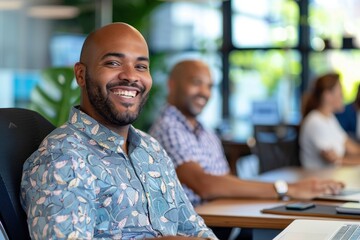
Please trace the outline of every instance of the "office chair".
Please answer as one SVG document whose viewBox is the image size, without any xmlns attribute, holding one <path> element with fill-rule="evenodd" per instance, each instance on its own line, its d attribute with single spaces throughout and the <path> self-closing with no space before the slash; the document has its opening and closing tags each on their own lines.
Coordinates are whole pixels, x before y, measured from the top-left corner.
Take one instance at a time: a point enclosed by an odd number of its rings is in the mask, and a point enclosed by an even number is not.
<svg viewBox="0 0 360 240">
<path fill-rule="evenodd" d="M 259 162 L 259 173 L 263 173 L 271 170 L 287 166 L 300 166 L 299 153 L 298 134 L 299 130 L 299 126 L 293 125 L 280 124 L 278 125 L 254 125 L 254 145 L 250 148 L 254 154 L 258 156 Z"/>
<path fill-rule="evenodd" d="M 0 201 L 1 205 L 0 212 L 0 219 L 5 229 L 7 234 L 10 239 L 30 239 L 26 219 L 26 215 L 20 204 L 20 184 L 21 180 L 23 163 L 37 148 L 46 135 L 50 133 L 55 127 L 51 123 L 36 112 L 30 110 L 18 108 L 0 108 L 0 184 Z"/>
</svg>

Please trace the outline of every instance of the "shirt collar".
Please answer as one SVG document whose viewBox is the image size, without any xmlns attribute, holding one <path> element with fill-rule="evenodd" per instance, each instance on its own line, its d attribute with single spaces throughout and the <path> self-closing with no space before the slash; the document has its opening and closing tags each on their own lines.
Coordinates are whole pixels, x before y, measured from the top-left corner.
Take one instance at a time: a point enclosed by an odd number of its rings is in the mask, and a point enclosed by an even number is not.
<svg viewBox="0 0 360 240">
<path fill-rule="evenodd" d="M 165 112 L 170 115 L 171 115 L 179 120 L 179 122 L 185 126 L 188 130 L 196 134 L 197 135 L 201 133 L 204 129 L 203 125 L 197 120 L 195 126 L 194 126 L 191 124 L 189 122 L 186 118 L 181 112 L 181 111 L 176 108 L 175 106 L 168 104 L 167 104 L 165 108 Z"/>
<path fill-rule="evenodd" d="M 73 107 L 70 112 L 69 119 L 69 123 L 82 132 L 89 136 L 93 140 L 101 146 L 117 153 L 124 153 L 121 147 L 124 142 L 124 138 L 98 122 L 94 119 L 85 113 L 80 110 L 79 107 Z M 140 135 L 136 129 L 132 126 L 130 126 L 128 136 L 128 142 L 133 145 L 136 146 L 140 145 L 141 141 Z"/>
</svg>

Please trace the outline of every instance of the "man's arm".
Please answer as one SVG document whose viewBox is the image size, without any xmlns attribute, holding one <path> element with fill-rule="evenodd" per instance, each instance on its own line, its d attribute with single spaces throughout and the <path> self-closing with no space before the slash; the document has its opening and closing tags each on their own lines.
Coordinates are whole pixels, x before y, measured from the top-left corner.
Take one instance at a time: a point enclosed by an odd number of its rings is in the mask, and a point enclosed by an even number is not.
<svg viewBox="0 0 360 240">
<path fill-rule="evenodd" d="M 203 199 L 213 199 L 222 197 L 227 198 L 235 197 L 244 198 L 277 198 L 278 196 L 272 183 L 242 180 L 236 177 L 231 175 L 217 176 L 205 173 L 199 164 L 191 161 L 178 166 L 176 170 L 180 181 L 194 191 Z M 332 180 L 305 179 L 295 183 L 290 183 L 287 195 L 292 198 L 309 199 L 328 193 L 338 193 L 343 186 L 343 184 Z"/>
<path fill-rule="evenodd" d="M 91 179 L 93 179 L 90 172 L 88 172 L 81 159 L 74 155 L 59 153 L 46 153 L 38 159 L 33 160 L 35 164 L 25 164 L 24 168 L 22 184 L 22 198 L 26 209 L 30 234 L 33 239 L 62 239 L 66 238 L 79 239 L 92 239 L 95 223 L 95 213 L 92 200 L 95 199 L 95 195 Z"/>
<path fill-rule="evenodd" d="M 216 240 L 218 239 L 214 234 L 211 229 L 206 226 L 202 217 L 197 214 L 193 206 L 186 195 L 179 180 L 177 176 L 171 159 L 168 156 L 164 162 L 167 167 L 173 181 L 174 185 L 174 195 L 177 208 L 178 216 L 178 232 L 176 237 L 167 237 L 164 239 L 185 239 L 184 236 L 193 237 L 189 239 L 205 239 Z"/>
</svg>

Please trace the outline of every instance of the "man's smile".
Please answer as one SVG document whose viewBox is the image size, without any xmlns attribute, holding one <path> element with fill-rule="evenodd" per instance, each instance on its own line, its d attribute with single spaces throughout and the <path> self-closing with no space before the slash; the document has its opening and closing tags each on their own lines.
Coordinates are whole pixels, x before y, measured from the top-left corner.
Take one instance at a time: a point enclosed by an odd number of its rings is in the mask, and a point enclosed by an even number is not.
<svg viewBox="0 0 360 240">
<path fill-rule="evenodd" d="M 137 95 L 137 91 L 133 91 L 123 90 L 118 89 L 114 91 L 111 91 L 116 95 L 121 96 L 127 98 L 133 98 Z"/>
</svg>

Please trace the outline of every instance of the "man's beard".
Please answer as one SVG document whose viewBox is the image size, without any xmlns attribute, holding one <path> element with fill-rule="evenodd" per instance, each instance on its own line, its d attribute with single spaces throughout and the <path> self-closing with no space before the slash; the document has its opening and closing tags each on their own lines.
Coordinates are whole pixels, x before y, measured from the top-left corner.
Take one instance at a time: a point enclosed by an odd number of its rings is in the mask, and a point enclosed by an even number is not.
<svg viewBox="0 0 360 240">
<path fill-rule="evenodd" d="M 205 106 L 201 108 L 198 107 L 193 104 L 193 100 L 194 102 L 195 98 L 202 97 L 206 99 L 207 102 L 208 100 L 207 98 L 200 95 L 198 95 L 187 99 L 186 106 L 187 111 L 189 116 L 196 118 L 199 114 L 201 114 Z"/>
<path fill-rule="evenodd" d="M 133 123 L 137 118 L 148 98 L 149 92 L 144 95 L 145 90 L 141 91 L 139 94 L 143 95 L 141 102 L 137 110 L 131 113 L 128 109 L 124 112 L 120 112 L 116 111 L 116 108 L 113 103 L 109 100 L 109 96 L 105 96 L 101 91 L 101 87 L 95 84 L 93 80 L 89 75 L 86 70 L 85 78 L 86 84 L 86 88 L 88 95 L 89 101 L 96 111 L 98 113 L 107 121 L 113 124 L 121 126 L 125 126 Z M 130 83 L 125 84 L 128 86 L 133 85 Z M 130 106 L 125 106 L 128 107 Z"/>
</svg>

